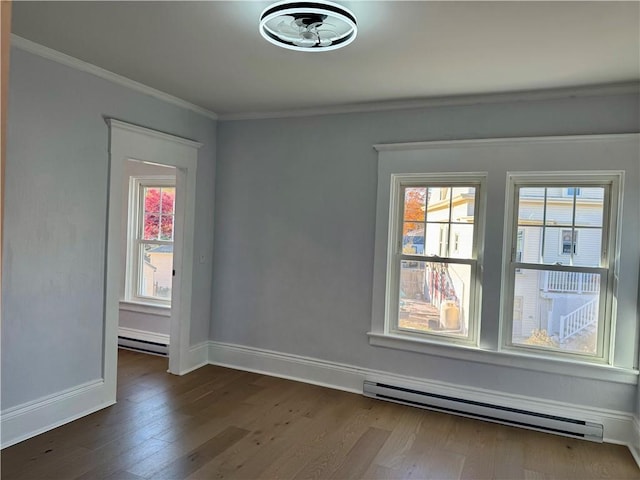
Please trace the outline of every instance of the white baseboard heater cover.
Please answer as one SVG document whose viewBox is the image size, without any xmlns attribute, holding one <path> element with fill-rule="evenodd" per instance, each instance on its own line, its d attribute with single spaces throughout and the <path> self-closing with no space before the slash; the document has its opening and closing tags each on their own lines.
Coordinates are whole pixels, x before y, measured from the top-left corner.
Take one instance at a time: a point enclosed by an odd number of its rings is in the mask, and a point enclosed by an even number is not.
<svg viewBox="0 0 640 480">
<path fill-rule="evenodd" d="M 408 388 L 369 381 L 365 381 L 363 391 L 364 395 L 369 397 L 403 404 L 433 410 L 519 427 L 598 442 L 603 442 L 603 426 L 592 422 L 563 417 L 524 410 L 438 394 L 415 390 Z"/>
<path fill-rule="evenodd" d="M 169 350 L 168 345 L 149 341 L 120 336 L 118 338 L 118 346 L 126 349 L 163 356 L 168 356 Z"/>
</svg>

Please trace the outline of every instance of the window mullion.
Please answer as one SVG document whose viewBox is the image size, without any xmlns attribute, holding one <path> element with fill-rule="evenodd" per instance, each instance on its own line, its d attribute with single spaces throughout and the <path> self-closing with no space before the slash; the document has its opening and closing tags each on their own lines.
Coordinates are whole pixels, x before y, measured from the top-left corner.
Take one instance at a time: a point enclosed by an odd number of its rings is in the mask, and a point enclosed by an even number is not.
<svg viewBox="0 0 640 480">
<path fill-rule="evenodd" d="M 511 264 L 517 260 L 517 234 L 519 227 L 519 218 L 518 214 L 520 207 L 520 186 L 516 185 L 514 189 L 514 197 L 515 197 L 511 203 L 512 208 L 514 208 L 512 227 L 511 245 L 510 258 Z M 512 234 L 515 232 L 515 235 Z"/>
<path fill-rule="evenodd" d="M 395 240 L 397 254 L 402 254 L 403 248 L 403 237 L 404 227 L 405 209 L 406 187 L 403 187 L 398 189 L 399 190 L 398 194 L 399 198 L 397 199 L 400 206 L 400 214 L 398 219 L 396 219 L 396 226 L 398 233 L 396 236 L 396 242 Z"/>
<path fill-rule="evenodd" d="M 544 264 L 544 258 L 546 235 L 546 228 L 547 206 L 547 194 L 548 190 L 545 186 L 544 190 L 543 203 L 543 216 L 542 221 L 541 242 L 541 246 L 539 256 L 539 262 Z M 516 216 L 518 213 L 516 211 Z"/>
<path fill-rule="evenodd" d="M 585 273 L 595 273 L 600 274 L 604 272 L 608 272 L 608 268 L 602 267 L 597 267 L 579 266 L 575 265 L 571 266 L 567 265 L 543 264 L 536 264 L 520 262 L 512 262 L 512 265 L 516 268 L 521 268 L 529 270 L 546 271 L 568 272 Z"/>
<path fill-rule="evenodd" d="M 612 267 L 609 255 L 611 245 L 609 244 L 611 236 L 611 220 L 609 215 L 603 215 L 602 226 L 602 232 L 601 243 L 602 247 L 601 258 L 601 265 L 607 265 L 608 269 Z M 611 185 L 607 185 L 604 189 L 603 212 L 607 212 L 611 211 Z"/>
<path fill-rule="evenodd" d="M 453 191 L 453 185 L 449 191 L 449 206 L 448 211 L 447 234 L 447 241 L 446 248 L 445 252 L 447 257 L 451 255 L 451 250 L 450 250 L 452 230 L 451 226 L 452 222 L 452 217 L 453 211 L 452 213 Z"/>
<path fill-rule="evenodd" d="M 144 185 L 140 183 L 138 191 L 138 198 L 137 221 L 137 236 L 140 240 L 144 238 L 144 232 L 145 212 Z"/>
<path fill-rule="evenodd" d="M 574 258 L 575 252 L 577 245 L 577 235 L 575 227 L 576 207 L 576 201 L 577 187 L 574 187 L 573 191 L 572 202 L 572 214 L 571 231 L 571 235 L 570 239 L 571 243 L 570 250 L 570 265 L 574 265 Z"/>
<path fill-rule="evenodd" d="M 171 240 L 156 240 L 138 239 L 139 244 L 152 245 L 173 245 L 174 242 Z"/>
<path fill-rule="evenodd" d="M 471 265 L 477 263 L 477 259 L 467 258 L 449 257 L 431 256 L 413 255 L 401 253 L 399 256 L 400 260 L 411 261 L 416 261 L 433 263 L 454 264 L 460 264 Z"/>
</svg>

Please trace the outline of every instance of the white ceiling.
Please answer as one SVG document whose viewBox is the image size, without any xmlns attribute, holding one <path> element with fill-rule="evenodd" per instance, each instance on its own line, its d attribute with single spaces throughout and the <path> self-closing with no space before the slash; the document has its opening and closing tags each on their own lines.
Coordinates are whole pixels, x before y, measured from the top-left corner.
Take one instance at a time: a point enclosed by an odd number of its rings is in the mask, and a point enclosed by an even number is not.
<svg viewBox="0 0 640 480">
<path fill-rule="evenodd" d="M 336 51 L 313 53 L 284 50 L 266 42 L 258 32 L 258 18 L 270 1 L 158 2 L 44 2 L 16 1 L 13 7 L 13 33 L 25 38 L 175 96 L 219 114 L 279 111 L 381 101 L 398 101 L 446 96 L 521 91 L 636 81 L 640 78 L 640 2 L 455 2 L 341 1 L 355 13 L 360 27 L 355 43 Z"/>
</svg>

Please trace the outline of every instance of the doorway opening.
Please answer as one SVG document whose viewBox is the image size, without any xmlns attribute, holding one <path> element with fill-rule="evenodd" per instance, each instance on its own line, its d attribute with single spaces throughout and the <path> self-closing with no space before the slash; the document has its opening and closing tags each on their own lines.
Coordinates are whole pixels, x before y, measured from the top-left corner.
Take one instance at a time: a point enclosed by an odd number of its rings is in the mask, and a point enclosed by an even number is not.
<svg viewBox="0 0 640 480">
<path fill-rule="evenodd" d="M 107 401 L 115 402 L 117 379 L 117 351 L 122 306 L 125 312 L 138 314 L 163 313 L 169 321 L 165 332 L 148 332 L 146 340 L 155 343 L 168 336 L 169 372 L 180 375 L 192 369 L 189 356 L 194 233 L 195 223 L 195 191 L 198 142 L 112 119 L 106 119 L 110 129 L 110 173 L 106 267 L 103 376 Z M 144 173 L 135 176 L 131 171 L 144 168 Z M 167 260 L 167 250 L 171 250 L 170 269 Z"/>
</svg>

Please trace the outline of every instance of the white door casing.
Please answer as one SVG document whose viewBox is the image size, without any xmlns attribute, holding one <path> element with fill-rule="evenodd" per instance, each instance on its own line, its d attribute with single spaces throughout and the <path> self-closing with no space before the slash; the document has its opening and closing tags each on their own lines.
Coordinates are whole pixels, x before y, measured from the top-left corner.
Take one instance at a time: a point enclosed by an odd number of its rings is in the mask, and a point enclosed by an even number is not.
<svg viewBox="0 0 640 480">
<path fill-rule="evenodd" d="M 174 267 L 175 273 L 172 290 L 172 311 L 170 325 L 169 372 L 179 375 L 189 370 L 188 358 L 191 311 L 192 276 L 194 253 L 195 203 L 197 152 L 201 143 L 112 119 L 106 119 L 110 129 L 110 168 L 108 220 L 106 259 L 103 377 L 107 391 L 111 392 L 115 401 L 117 373 L 117 338 L 120 292 L 119 284 L 121 275 L 120 250 L 121 246 L 122 178 L 125 160 L 131 159 L 176 167 L 176 211 L 174 249 Z"/>
</svg>

